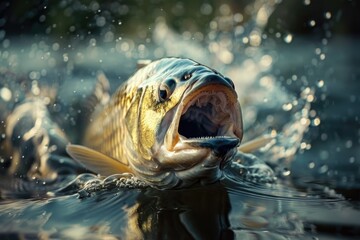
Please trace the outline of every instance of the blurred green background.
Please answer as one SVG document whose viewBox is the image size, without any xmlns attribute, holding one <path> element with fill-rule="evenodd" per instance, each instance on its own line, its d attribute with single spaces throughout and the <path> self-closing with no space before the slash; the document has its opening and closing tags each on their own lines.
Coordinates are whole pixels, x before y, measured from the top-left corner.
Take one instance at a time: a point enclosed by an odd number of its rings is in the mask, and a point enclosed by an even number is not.
<svg viewBox="0 0 360 240">
<path fill-rule="evenodd" d="M 9 0 L 0 2 L 0 40 L 6 36 L 20 38 L 27 35 L 40 36 L 55 36 L 64 40 L 81 40 L 96 36 L 107 36 L 103 41 L 110 41 L 124 36 L 137 39 L 141 41 L 148 41 L 156 21 L 160 18 L 165 19 L 169 26 L 180 33 L 188 32 L 193 33 L 198 33 L 199 38 L 209 32 L 211 20 L 216 16 L 240 13 L 239 25 L 245 25 L 248 19 L 252 17 L 254 10 L 260 2 L 268 2 L 277 5 L 265 27 L 269 36 L 285 30 L 292 33 L 319 36 L 325 34 L 328 29 L 332 28 L 332 34 L 358 35 L 360 31 L 359 5 L 357 1 L 342 0 L 330 1 L 323 0 L 271 1 L 251 1 L 221 0 L 195 1 L 191 0 L 177 1 L 153 0 L 102 1 L 86 0 L 67 0 L 45 1 L 35 0 L 31 1 L 15 0 Z M 314 23 L 322 28 L 314 28 Z M 332 21 L 327 21 L 330 17 Z"/>
</svg>

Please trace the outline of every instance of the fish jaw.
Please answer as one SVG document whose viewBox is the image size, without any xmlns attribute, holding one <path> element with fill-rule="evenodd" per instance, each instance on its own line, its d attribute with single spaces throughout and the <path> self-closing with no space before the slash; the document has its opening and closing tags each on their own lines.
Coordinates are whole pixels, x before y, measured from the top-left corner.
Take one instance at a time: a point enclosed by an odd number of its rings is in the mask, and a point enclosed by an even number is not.
<svg viewBox="0 0 360 240">
<path fill-rule="evenodd" d="M 192 89 L 187 93 L 185 93 L 183 99 L 178 106 L 172 122 L 165 136 L 164 143 L 169 151 L 178 151 L 184 149 L 188 145 L 198 148 L 203 147 L 218 151 L 217 145 L 224 147 L 227 145 L 231 148 L 235 147 L 240 143 L 243 134 L 242 127 L 241 111 L 239 103 L 237 101 L 237 96 L 234 90 L 223 84 L 215 83 L 217 84 L 208 84 Z"/>
<path fill-rule="evenodd" d="M 221 175 L 220 170 L 236 151 L 236 147 L 239 145 L 242 138 L 242 126 L 241 111 L 235 90 L 222 81 L 217 81 L 200 84 L 194 84 L 186 90 L 172 117 L 172 121 L 168 120 L 169 127 L 165 135 L 163 144 L 159 148 L 154 155 L 161 168 L 173 169 L 167 178 L 172 178 L 172 183 L 182 187 L 196 182 L 212 182 L 218 179 Z"/>
</svg>

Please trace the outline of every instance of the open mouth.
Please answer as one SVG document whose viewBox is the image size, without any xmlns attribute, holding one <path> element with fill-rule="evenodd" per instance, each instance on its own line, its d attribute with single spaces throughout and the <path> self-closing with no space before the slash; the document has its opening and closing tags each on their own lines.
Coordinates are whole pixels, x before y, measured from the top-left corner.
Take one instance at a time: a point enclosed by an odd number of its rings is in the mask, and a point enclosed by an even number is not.
<svg viewBox="0 0 360 240">
<path fill-rule="evenodd" d="M 225 163 L 225 161 L 219 161 L 219 159 L 226 160 L 227 154 L 231 154 L 239 144 L 242 138 L 242 123 L 240 106 L 237 100 L 237 94 L 232 88 L 222 83 L 201 85 L 197 88 L 192 88 L 183 95 L 183 98 L 173 114 L 168 115 L 164 122 L 167 123 L 171 122 L 164 137 L 164 148 L 160 148 L 159 155 L 164 154 L 167 158 L 162 157 L 162 163 L 171 164 L 178 170 L 188 169 L 200 163 L 206 168 L 217 168 L 220 163 Z"/>
<path fill-rule="evenodd" d="M 178 133 L 183 137 L 187 139 L 191 139 L 198 138 L 196 139 L 219 138 L 230 137 L 241 138 L 237 129 L 238 119 L 237 115 L 239 111 L 234 103 L 234 94 L 220 85 L 218 88 L 204 89 L 196 93 L 196 95 L 190 99 L 183 109 L 178 128 Z"/>
</svg>

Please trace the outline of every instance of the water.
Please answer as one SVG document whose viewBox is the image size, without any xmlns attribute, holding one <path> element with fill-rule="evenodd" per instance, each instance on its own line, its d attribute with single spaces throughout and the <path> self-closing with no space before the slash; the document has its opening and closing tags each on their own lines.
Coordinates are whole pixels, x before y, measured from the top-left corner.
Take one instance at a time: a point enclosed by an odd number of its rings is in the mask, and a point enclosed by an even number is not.
<svg viewBox="0 0 360 240">
<path fill-rule="evenodd" d="M 275 135 L 275 141 L 254 153 L 269 164 L 275 171 L 278 179 L 271 185 L 239 177 L 237 166 L 228 166 L 220 182 L 212 185 L 180 190 L 161 191 L 139 184 L 129 176 L 114 176 L 106 180 L 90 174 L 71 174 L 64 178 L 46 182 L 35 182 L 12 192 L 2 186 L 0 205 L 0 238 L 118 239 L 189 238 L 204 239 L 356 239 L 360 236 L 359 185 L 360 181 L 359 144 L 359 71 L 357 67 L 360 62 L 357 36 L 336 31 L 346 19 L 353 3 L 343 6 L 327 5 L 327 9 L 318 8 L 316 3 L 305 1 L 301 3 L 301 9 L 310 9 L 318 14 L 303 17 L 298 25 L 285 24 L 280 15 L 292 8 L 290 2 L 258 1 L 251 3 L 224 3 L 195 5 L 187 13 L 188 5 L 180 2 L 154 12 L 146 21 L 121 18 L 106 4 L 102 5 L 94 1 L 89 6 L 93 12 L 93 27 L 80 26 L 73 22 L 67 22 L 71 37 L 65 38 L 59 28 L 54 27 L 45 34 L 23 35 L 0 31 L 2 46 L 0 53 L 2 67 L 31 82 L 30 90 L 36 93 L 38 85 L 58 86 L 65 104 L 90 90 L 98 70 L 105 72 L 111 82 L 112 90 L 136 70 L 137 59 L 170 56 L 188 57 L 213 67 L 231 78 L 235 83 L 242 107 L 245 127 L 245 142 L 263 134 Z M 118 11 L 132 19 L 136 18 L 134 11 L 144 11 L 145 7 L 123 4 Z M 61 10 L 59 15 L 82 11 L 79 5 L 62 2 L 55 9 Z M 202 13 L 198 25 L 179 21 L 194 16 L 198 12 Z M 67 127 L 69 133 L 78 128 L 75 117 Z M 41 12 L 38 20 L 46 22 L 51 16 Z M 1 88 L 0 95 L 5 102 L 9 92 Z M 129 29 L 129 22 L 140 24 L 134 32 Z M 125 27 L 120 31 L 115 30 L 116 25 Z M 299 30 L 303 24 L 308 28 Z"/>
</svg>

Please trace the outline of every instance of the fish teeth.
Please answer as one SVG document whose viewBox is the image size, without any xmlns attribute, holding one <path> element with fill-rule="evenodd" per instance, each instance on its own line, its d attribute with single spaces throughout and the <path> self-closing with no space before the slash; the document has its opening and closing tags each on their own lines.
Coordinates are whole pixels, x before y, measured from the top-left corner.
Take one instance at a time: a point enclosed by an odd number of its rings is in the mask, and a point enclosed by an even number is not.
<svg viewBox="0 0 360 240">
<path fill-rule="evenodd" d="M 207 136 L 195 137 L 191 139 L 195 139 L 202 140 L 200 139 L 204 140 L 218 138 L 227 138 L 229 137 L 224 135 L 221 135 L 217 136 Z"/>
</svg>

